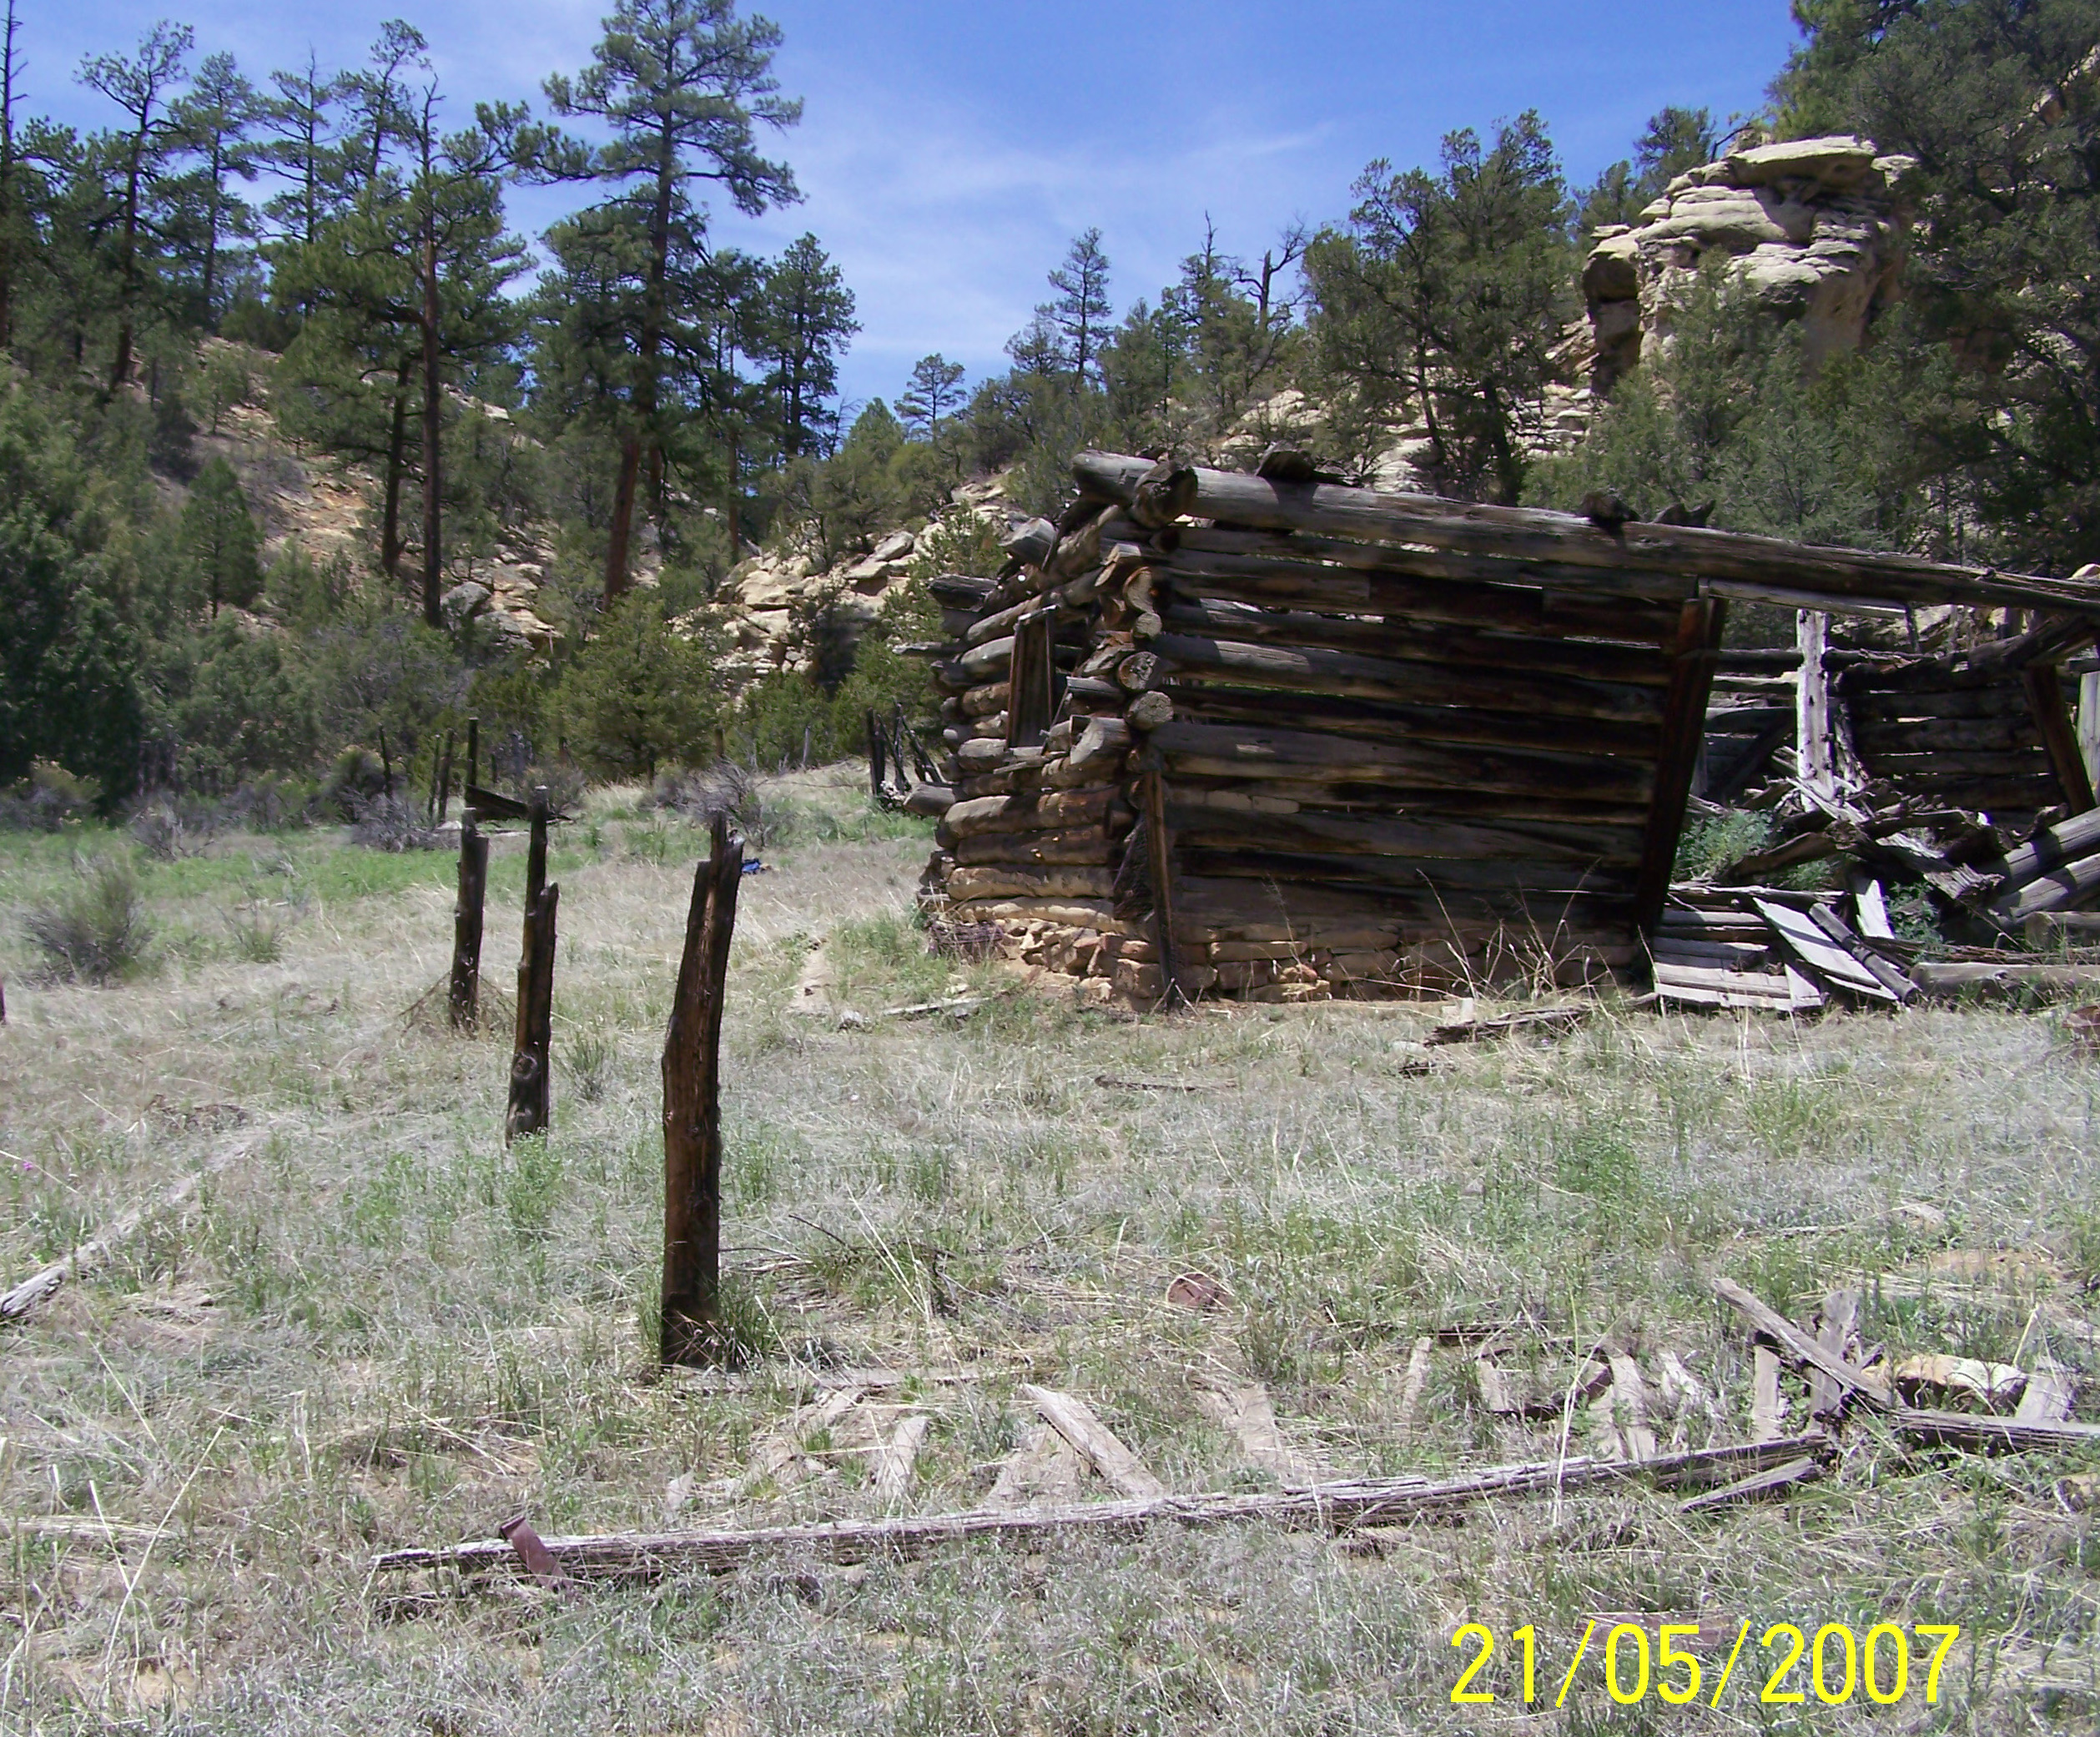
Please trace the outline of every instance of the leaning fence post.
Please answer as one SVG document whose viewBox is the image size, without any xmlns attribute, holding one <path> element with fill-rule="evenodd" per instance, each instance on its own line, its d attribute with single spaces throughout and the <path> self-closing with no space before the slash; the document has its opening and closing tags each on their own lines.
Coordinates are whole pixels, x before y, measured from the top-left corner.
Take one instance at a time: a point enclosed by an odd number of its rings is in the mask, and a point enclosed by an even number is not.
<svg viewBox="0 0 2100 1737">
<path fill-rule="evenodd" d="M 725 818 L 714 819 L 710 856 L 697 867 L 682 959 L 662 1058 L 665 1230 L 661 1302 L 660 1361 L 665 1365 L 705 1362 L 721 1355 L 718 1314 L 720 1211 L 719 1048 L 724 987 L 743 860 L 743 841 L 729 838 Z"/>
<path fill-rule="evenodd" d="M 506 1140 L 546 1131 L 550 1116 L 551 1013 L 559 887 L 545 883 L 549 808 L 546 787 L 538 787 L 532 795 L 522 952 L 518 972 L 518 1003 Z"/>
<path fill-rule="evenodd" d="M 470 804 L 464 808 L 461 822 L 454 947 L 448 994 L 449 1022 L 454 1030 L 471 1031 L 478 1026 L 478 994 L 489 845 L 478 829 L 476 812 Z"/>
</svg>

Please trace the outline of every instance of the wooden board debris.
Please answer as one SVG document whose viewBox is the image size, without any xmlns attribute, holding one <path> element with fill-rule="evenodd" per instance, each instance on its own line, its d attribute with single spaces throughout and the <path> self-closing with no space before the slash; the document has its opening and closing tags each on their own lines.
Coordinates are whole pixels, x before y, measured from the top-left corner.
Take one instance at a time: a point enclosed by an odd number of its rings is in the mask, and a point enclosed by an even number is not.
<svg viewBox="0 0 2100 1737">
<path fill-rule="evenodd" d="M 1901 997 L 1824 932 L 1811 915 L 1765 899 L 1753 899 L 1754 908 L 1770 923 L 1782 944 L 1801 964 L 1830 986 L 1866 999 L 1896 1004 Z"/>
<path fill-rule="evenodd" d="M 1166 1488 L 1081 1401 L 1072 1395 L 1024 1382 L 1016 1391 L 1115 1488 L 1133 1499 L 1147 1500 L 1165 1497 Z"/>
<path fill-rule="evenodd" d="M 1287 1486 L 1310 1485 L 1320 1481 L 1323 1468 L 1313 1459 L 1298 1452 L 1284 1436 L 1267 1389 L 1258 1383 L 1199 1385 L 1195 1392 L 1199 1408 L 1233 1439 L 1246 1464 L 1272 1474 Z"/>
<path fill-rule="evenodd" d="M 1742 1314 L 1795 1360 L 1820 1369 L 1846 1391 L 1856 1392 L 1885 1408 L 1894 1402 L 1894 1397 L 1883 1382 L 1826 1349 L 1751 1293 L 1725 1277 L 1716 1276 L 1711 1281 L 1715 1295 Z"/>
</svg>

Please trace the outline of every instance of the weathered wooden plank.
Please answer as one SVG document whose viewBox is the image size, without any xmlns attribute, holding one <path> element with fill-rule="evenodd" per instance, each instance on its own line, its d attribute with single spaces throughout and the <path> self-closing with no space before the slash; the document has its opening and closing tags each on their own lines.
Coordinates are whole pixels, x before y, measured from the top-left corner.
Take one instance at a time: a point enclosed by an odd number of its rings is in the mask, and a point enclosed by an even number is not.
<svg viewBox="0 0 2100 1737">
<path fill-rule="evenodd" d="M 1686 604 L 1664 650 L 1672 671 L 1659 734 L 1659 761 L 1654 774 L 1653 803 L 1635 889 L 1635 919 L 1641 930 L 1651 933 L 1666 901 L 1679 838 L 1696 771 L 1715 658 L 1725 626 L 1725 606 L 1716 599 L 1700 599 Z"/>
<path fill-rule="evenodd" d="M 1168 810 L 1169 824 L 1190 843 L 1227 849 L 1251 843 L 1337 853 L 1442 858 L 1560 859 L 1570 866 L 1599 864 L 1629 868 L 1639 859 L 1639 833 L 1630 828 L 1495 827 L 1447 820 L 1439 815 L 1378 818 L 1304 811 L 1291 815 L 1266 814 L 1254 825 L 1205 806 L 1175 802 Z"/>
<path fill-rule="evenodd" d="M 2091 811 L 2095 808 L 2093 783 L 2079 748 L 2077 723 L 2067 702 L 2057 669 L 2054 663 L 2037 662 L 2028 665 L 2022 672 L 2025 692 L 2037 727 L 2042 737 L 2050 765 L 2066 803 L 2074 814 Z"/>
<path fill-rule="evenodd" d="M 1715 1276 L 1710 1281 L 1716 1296 L 1741 1313 L 1795 1362 L 1819 1369 L 1846 1392 L 1856 1392 L 1878 1407 L 1887 1408 L 1896 1402 L 1892 1391 L 1880 1378 L 1851 1364 L 1800 1331 L 1755 1295 L 1725 1277 Z"/>
<path fill-rule="evenodd" d="M 1282 695 L 1272 689 L 1241 689 L 1211 677 L 1176 677 L 1171 672 L 1161 678 L 1180 716 L 1197 722 L 1242 722 L 1267 727 L 1316 728 L 1323 733 L 1367 741 L 1428 742 L 1524 749 L 1537 749 L 1543 738 L 1538 714 L 1533 710 L 1498 711 L 1463 706 L 1416 705 L 1335 695 Z M 1560 717 L 1552 726 L 1550 745 L 1559 753 L 1614 755 L 1649 760 L 1654 753 L 1655 725 L 1651 722 Z"/>
<path fill-rule="evenodd" d="M 1782 944 L 1808 969 L 1836 988 L 1871 999 L 1896 1004 L 1901 998 L 1852 955 L 1828 936 L 1807 913 L 1760 899 L 1754 905 L 1772 927 Z"/>
<path fill-rule="evenodd" d="M 1629 899 L 1633 897 L 1631 865 L 1592 868 L 1546 859 L 1485 860 L 1452 858 L 1329 854 L 1307 850 L 1249 848 L 1246 834 L 1183 833 L 1180 841 L 1186 865 L 1191 874 L 1231 878 L 1302 879 L 1337 886 L 1495 889 L 1526 893 L 1546 900 L 1580 894 Z"/>
<path fill-rule="evenodd" d="M 1854 738 L 1862 755 L 1875 757 L 1951 752 L 1963 753 L 2002 753 L 2042 749 L 2042 735 L 2031 719 L 2009 717 L 1985 718 L 1936 718 L 1898 722 L 1855 717 Z"/>
<path fill-rule="evenodd" d="M 1256 531 L 1221 525 L 1183 528 L 1178 548 L 1161 563 L 1178 589 L 1251 603 L 1352 611 L 1649 645 L 1658 641 L 1685 587 L 1677 580 L 1638 579 L 1621 587 L 1589 572 L 1412 546 L 1399 547 L 1298 534 Z"/>
<path fill-rule="evenodd" d="M 1167 1495 L 1166 1488 L 1113 1433 L 1085 1403 L 1072 1395 L 1024 1382 L 1016 1391 L 1036 1408 L 1045 1422 L 1088 1460 L 1098 1473 L 1124 1495 L 1138 1501 L 1156 1500 Z"/>
</svg>

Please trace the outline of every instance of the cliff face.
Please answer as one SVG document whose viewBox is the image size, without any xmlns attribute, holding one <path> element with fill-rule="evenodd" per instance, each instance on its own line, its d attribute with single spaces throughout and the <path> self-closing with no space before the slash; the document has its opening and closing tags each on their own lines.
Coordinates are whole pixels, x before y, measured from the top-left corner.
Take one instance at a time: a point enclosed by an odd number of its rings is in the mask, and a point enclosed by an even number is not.
<svg viewBox="0 0 2100 1737">
<path fill-rule="evenodd" d="M 1880 154 L 1872 143 L 1853 137 L 1830 137 L 1760 146 L 1735 152 L 1677 178 L 1634 224 L 1600 229 L 1582 277 L 1595 350 L 1592 384 L 1604 393 L 1670 335 L 1672 311 L 1702 267 L 1716 256 L 1769 309 L 1801 322 L 1810 363 L 1859 345 L 1873 315 L 1896 295 L 1908 219 L 1901 187 L 1915 159 Z"/>
</svg>

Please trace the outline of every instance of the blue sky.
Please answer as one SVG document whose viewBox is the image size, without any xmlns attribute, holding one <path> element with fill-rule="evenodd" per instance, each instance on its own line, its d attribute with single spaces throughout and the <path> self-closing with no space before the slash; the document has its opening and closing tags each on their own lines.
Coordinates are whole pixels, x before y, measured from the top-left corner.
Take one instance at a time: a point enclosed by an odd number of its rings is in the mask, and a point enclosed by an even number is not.
<svg viewBox="0 0 2100 1737">
<path fill-rule="evenodd" d="M 1785 0 L 1396 0 L 1311 7 L 1089 0 L 857 4 L 835 0 L 777 0 L 754 7 L 783 26 L 782 83 L 806 102 L 804 123 L 778 142 L 807 194 L 801 206 L 753 224 L 730 214 L 717 225 L 724 239 L 767 249 L 811 229 L 845 268 L 864 324 L 843 374 L 848 396 L 894 395 L 917 357 L 936 349 L 978 375 L 1003 365 L 1002 345 L 1045 293 L 1043 279 L 1076 232 L 1100 227 L 1119 306 L 1156 291 L 1201 241 L 1207 212 L 1226 251 L 1256 254 L 1295 218 L 1318 224 L 1346 213 L 1351 183 L 1376 156 L 1403 166 L 1433 162 L 1443 133 L 1538 108 L 1576 184 L 1624 154 L 1646 117 L 1667 103 L 1707 106 L 1720 117 L 1755 108 L 1795 39 Z M 325 67 L 359 62 L 382 19 L 405 15 L 431 40 L 434 61 L 462 121 L 476 98 L 537 99 L 543 75 L 584 65 L 604 7 L 598 0 L 219 0 L 185 8 L 176 0 L 20 0 L 29 108 L 86 126 L 112 118 L 71 76 L 83 54 L 129 48 L 158 16 L 192 22 L 201 53 L 229 49 L 253 78 L 318 53 Z M 537 190 L 513 197 L 513 221 L 535 232 L 561 209 L 562 194 Z"/>
</svg>

